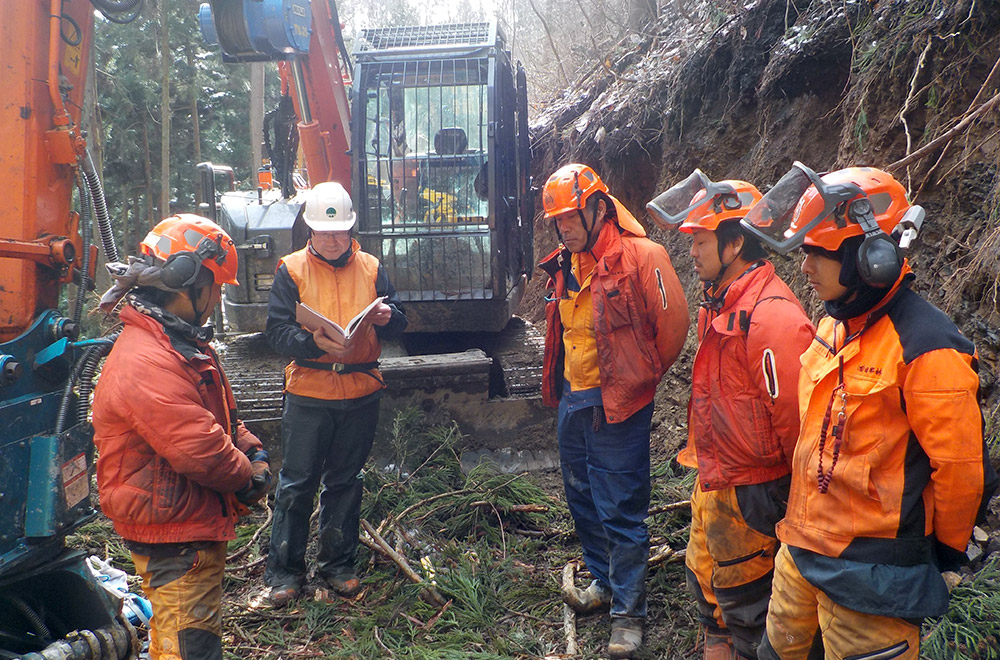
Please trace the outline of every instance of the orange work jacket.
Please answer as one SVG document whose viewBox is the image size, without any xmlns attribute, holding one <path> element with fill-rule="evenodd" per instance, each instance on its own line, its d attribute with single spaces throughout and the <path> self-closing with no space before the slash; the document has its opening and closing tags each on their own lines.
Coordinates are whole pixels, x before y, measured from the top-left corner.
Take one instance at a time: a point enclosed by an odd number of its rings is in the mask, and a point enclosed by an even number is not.
<svg viewBox="0 0 1000 660">
<path fill-rule="evenodd" d="M 798 400 L 799 358 L 813 340 L 814 328 L 794 294 L 778 276 L 770 262 L 762 261 L 753 266 L 727 287 L 719 308 L 704 303 L 699 310 L 698 327 L 699 344 L 692 371 L 692 392 L 688 409 L 688 444 L 677 457 L 680 464 L 698 468 L 701 487 L 707 491 L 766 482 L 788 474 L 799 429 Z"/>
<path fill-rule="evenodd" d="M 376 278 L 379 266 L 377 258 L 361 250 L 357 241 L 352 239 L 352 254 L 345 266 L 335 268 L 310 252 L 308 246 L 281 259 L 277 268 L 284 264 L 298 290 L 300 301 L 344 327 L 376 297 Z M 343 400 L 359 398 L 373 393 L 383 387 L 378 369 L 373 369 L 366 372 L 342 373 L 299 365 L 294 360 L 285 367 L 286 391 L 296 395 L 327 400 Z M 381 346 L 373 326 L 369 324 L 362 335 L 351 340 L 352 352 L 343 362 L 355 364 L 376 362 L 381 354 Z M 332 356 L 325 354 L 313 361 L 330 364 L 336 362 Z"/>
<path fill-rule="evenodd" d="M 645 238 L 645 231 L 625 207 L 612 197 L 617 213 L 617 219 L 609 219 L 601 232 L 607 232 L 607 246 L 598 261 L 591 279 L 592 300 L 602 400 L 607 420 L 612 423 L 622 422 L 651 402 L 658 384 L 683 347 L 689 322 L 685 297 L 666 250 L 662 246 Z M 566 297 L 567 274 L 571 263 L 571 252 L 561 246 L 540 263 L 539 267 L 550 276 L 547 287 L 545 356 L 543 362 L 542 398 L 545 405 L 557 406 L 563 387 L 565 353 L 558 301 Z"/>
<path fill-rule="evenodd" d="M 864 562 L 911 565 L 936 562 L 941 568 L 960 565 L 975 521 L 997 483 L 983 440 L 983 422 L 977 398 L 979 383 L 975 348 L 944 313 L 917 295 L 903 282 L 913 276 L 904 274 L 880 305 L 865 316 L 843 323 L 827 316 L 821 321 L 816 338 L 803 355 L 799 389 L 801 429 L 793 460 L 793 480 L 785 519 L 777 525 L 777 537 L 786 544 L 829 556 Z M 826 493 L 819 492 L 820 440 L 824 430 L 822 472 L 833 470 Z M 840 414 L 844 413 L 843 440 L 834 466 L 835 439 L 832 434 Z"/>
<path fill-rule="evenodd" d="M 99 453 L 96 470 L 101 506 L 122 538 L 142 543 L 165 543 L 199 541 L 223 541 L 235 538 L 236 502 L 234 493 L 250 484 L 251 464 L 246 454 L 261 447 L 261 442 L 236 419 L 236 402 L 215 354 L 209 346 L 173 345 L 158 321 L 126 305 L 120 314 L 124 327 L 105 363 L 95 390 L 93 408 L 94 441 Z"/>
</svg>

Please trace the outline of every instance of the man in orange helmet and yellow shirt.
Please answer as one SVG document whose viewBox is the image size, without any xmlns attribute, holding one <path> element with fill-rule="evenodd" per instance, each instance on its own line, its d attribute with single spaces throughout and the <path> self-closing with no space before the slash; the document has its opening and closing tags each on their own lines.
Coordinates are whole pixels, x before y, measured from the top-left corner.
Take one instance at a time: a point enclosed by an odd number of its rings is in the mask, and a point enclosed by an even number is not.
<svg viewBox="0 0 1000 660">
<path fill-rule="evenodd" d="M 902 254 L 922 222 L 924 210 L 907 202 L 904 188 L 885 171 L 857 166 L 821 176 L 798 162 L 746 216 L 744 225 L 777 251 L 787 252 L 801 246 L 805 254 L 801 269 L 828 311 L 803 358 L 799 397 L 802 422 L 793 460 L 791 490 L 785 519 L 777 525 L 780 549 L 760 658 L 790 660 L 813 658 L 919 658 L 921 619 L 946 613 L 949 591 L 942 574 L 962 566 L 972 529 L 998 483 L 983 440 L 976 349 L 948 317 L 909 288 L 914 276 Z"/>
<path fill-rule="evenodd" d="M 679 282 L 664 248 L 646 238 L 644 229 L 608 189 L 591 167 L 571 163 L 551 174 L 542 191 L 545 217 L 553 220 L 562 244 L 539 265 L 550 276 L 546 312 L 547 327 L 543 374 L 543 403 L 559 407 L 558 426 L 559 449 L 568 506 L 573 516 L 587 566 L 594 580 L 588 588 L 564 593 L 564 600 L 580 613 L 592 613 L 610 607 L 613 627 L 608 652 L 612 658 L 630 658 L 640 649 L 646 609 L 645 579 L 649 540 L 646 522 L 650 492 L 649 443 L 654 392 L 661 378 L 680 353 L 688 326 L 687 306 Z"/>
<path fill-rule="evenodd" d="M 743 180 L 712 181 L 699 170 L 651 201 L 646 208 L 659 226 L 692 234 L 691 258 L 705 289 L 698 316 L 698 350 L 694 359 L 688 420 L 689 440 L 677 459 L 681 464 L 699 469 L 692 495 L 692 524 L 686 556 L 688 586 L 696 601 L 705 633 L 704 660 L 754 659 L 763 632 L 778 542 L 773 527 L 782 518 L 789 488 L 791 459 L 798 432 L 797 386 L 800 355 L 812 340 L 814 328 L 792 291 L 778 276 L 758 241 L 741 227 L 740 220 L 761 196 L 755 186 Z"/>
</svg>

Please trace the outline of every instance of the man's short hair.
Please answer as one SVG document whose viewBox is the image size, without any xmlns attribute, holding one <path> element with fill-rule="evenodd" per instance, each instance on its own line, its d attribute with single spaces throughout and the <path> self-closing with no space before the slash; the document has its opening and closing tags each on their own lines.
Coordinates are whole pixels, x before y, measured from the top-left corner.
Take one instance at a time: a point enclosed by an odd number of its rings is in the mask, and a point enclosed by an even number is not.
<svg viewBox="0 0 1000 660">
<path fill-rule="evenodd" d="M 744 229 L 737 218 L 721 222 L 716 230 L 716 237 L 721 251 L 725 246 L 735 242 L 739 237 L 743 237 L 743 246 L 739 257 L 748 262 L 753 262 L 767 257 L 767 253 L 763 248 L 757 238 Z"/>
</svg>

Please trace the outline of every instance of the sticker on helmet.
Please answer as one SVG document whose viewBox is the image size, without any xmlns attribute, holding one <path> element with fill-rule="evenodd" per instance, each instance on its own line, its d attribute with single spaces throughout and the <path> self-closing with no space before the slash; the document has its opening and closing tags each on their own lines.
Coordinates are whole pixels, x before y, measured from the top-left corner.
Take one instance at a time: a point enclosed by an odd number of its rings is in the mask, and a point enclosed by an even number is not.
<svg viewBox="0 0 1000 660">
<path fill-rule="evenodd" d="M 326 214 L 328 218 L 332 218 L 337 215 L 337 210 L 335 207 L 331 206 L 326 209 Z"/>
</svg>

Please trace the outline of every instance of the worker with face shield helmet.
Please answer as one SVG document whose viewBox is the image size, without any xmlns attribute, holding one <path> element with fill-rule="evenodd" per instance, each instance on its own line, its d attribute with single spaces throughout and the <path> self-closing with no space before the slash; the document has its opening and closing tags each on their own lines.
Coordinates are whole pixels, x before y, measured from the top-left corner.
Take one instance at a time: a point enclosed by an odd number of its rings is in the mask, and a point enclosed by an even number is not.
<svg viewBox="0 0 1000 660">
<path fill-rule="evenodd" d="M 983 439 L 976 349 L 947 316 L 911 289 L 914 275 L 904 253 L 922 224 L 924 209 L 909 203 L 903 187 L 886 172 L 871 167 L 852 167 L 821 175 L 798 162 L 748 214 L 743 226 L 770 247 L 783 253 L 802 248 L 802 271 L 827 312 L 803 357 L 799 389 L 801 425 L 792 465 L 792 480 L 786 518 L 776 526 L 782 545 L 777 558 L 772 596 L 760 658 L 788 660 L 829 657 L 917 659 L 919 654 L 921 619 L 945 614 L 954 573 L 966 561 L 965 550 L 975 524 L 998 483 Z"/>
<path fill-rule="evenodd" d="M 756 187 L 744 180 L 713 181 L 698 169 L 646 205 L 651 218 L 662 227 L 691 234 L 690 254 L 704 290 L 698 313 L 698 347 L 692 370 L 692 389 L 688 413 L 688 443 L 678 456 L 679 463 L 699 470 L 691 498 L 692 524 L 685 559 L 688 586 L 697 604 L 704 635 L 703 658 L 709 660 L 753 659 L 763 633 L 777 544 L 773 526 L 782 518 L 789 488 L 791 459 L 798 432 L 797 382 L 800 356 L 812 340 L 814 329 L 793 292 L 778 276 L 757 239 L 741 226 L 740 220 L 761 196 Z"/>
<path fill-rule="evenodd" d="M 271 479 L 268 456 L 260 442 L 236 417 L 236 402 L 218 357 L 209 343 L 213 327 L 204 325 L 220 301 L 222 285 L 237 285 L 238 254 L 232 238 L 213 222 L 195 215 L 183 214 L 163 220 L 147 234 L 140 247 L 141 256 L 107 266 L 115 284 L 102 296 L 101 309 L 108 313 L 119 307 L 123 327 L 101 371 L 93 402 L 94 441 L 98 450 L 97 477 L 101 506 L 125 541 L 152 606 L 149 658 L 165 660 L 203 658 L 222 659 L 222 585 L 228 541 L 234 539 L 236 518 L 268 493 Z"/>
</svg>

